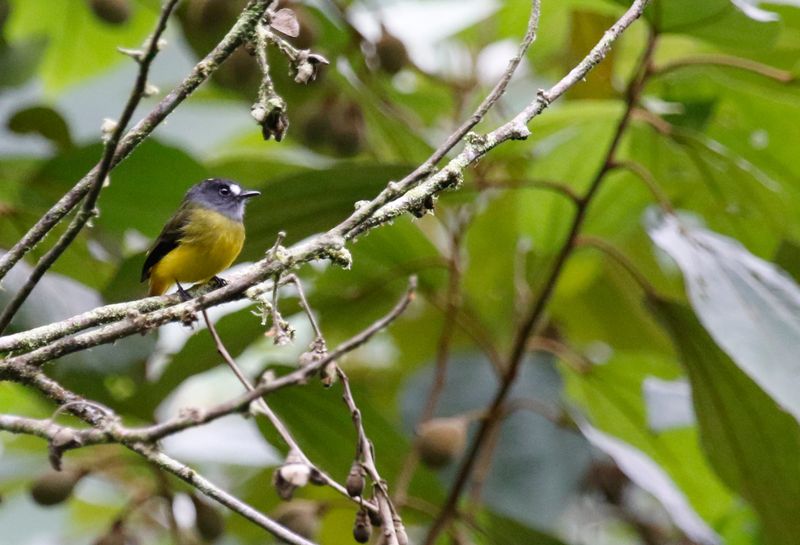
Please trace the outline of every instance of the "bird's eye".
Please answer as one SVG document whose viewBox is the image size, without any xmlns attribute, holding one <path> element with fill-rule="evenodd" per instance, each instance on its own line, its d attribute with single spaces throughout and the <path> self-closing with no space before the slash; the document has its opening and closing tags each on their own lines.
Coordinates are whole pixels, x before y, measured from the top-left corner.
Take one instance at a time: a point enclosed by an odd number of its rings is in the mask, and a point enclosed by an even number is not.
<svg viewBox="0 0 800 545">
<path fill-rule="evenodd" d="M 219 192 L 220 195 L 223 196 L 228 196 L 231 192 L 231 191 L 228 187 L 222 186 L 224 187 L 220 187 Z"/>
</svg>

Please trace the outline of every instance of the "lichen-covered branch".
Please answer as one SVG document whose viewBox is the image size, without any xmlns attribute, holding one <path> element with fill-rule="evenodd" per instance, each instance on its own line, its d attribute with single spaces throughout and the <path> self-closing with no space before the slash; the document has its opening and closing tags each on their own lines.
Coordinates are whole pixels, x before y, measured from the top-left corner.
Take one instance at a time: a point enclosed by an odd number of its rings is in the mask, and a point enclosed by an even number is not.
<svg viewBox="0 0 800 545">
<path fill-rule="evenodd" d="M 214 73 L 225 60 L 242 44 L 246 41 L 265 12 L 275 0 L 251 0 L 231 29 L 208 55 L 195 65 L 191 73 L 174 89 L 161 100 L 152 111 L 127 132 L 120 142 L 110 164 L 111 170 L 123 160 L 180 104 Z M 41 217 L 11 249 L 0 257 L 0 280 L 5 277 L 9 270 L 32 249 L 87 195 L 101 165 L 97 165 L 88 173 Z"/>
</svg>

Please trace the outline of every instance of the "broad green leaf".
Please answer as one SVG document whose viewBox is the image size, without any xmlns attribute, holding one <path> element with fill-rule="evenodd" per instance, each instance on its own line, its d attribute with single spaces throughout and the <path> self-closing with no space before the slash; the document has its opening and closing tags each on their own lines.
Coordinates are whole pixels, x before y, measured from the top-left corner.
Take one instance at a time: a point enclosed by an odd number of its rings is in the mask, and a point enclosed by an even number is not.
<svg viewBox="0 0 800 545">
<path fill-rule="evenodd" d="M 773 264 L 755 257 L 736 241 L 701 228 L 675 216 L 653 214 L 649 220 L 649 233 L 654 242 L 674 259 L 682 271 L 691 303 L 701 322 L 717 343 L 741 369 L 796 418 L 800 418 L 800 400 L 796 394 L 800 385 L 800 360 L 796 357 L 800 350 L 800 287 L 785 273 Z"/>
<path fill-rule="evenodd" d="M 796 543 L 800 537 L 800 522 L 794 515 L 800 508 L 800 463 L 796 455 L 800 448 L 800 427 L 795 419 L 783 410 L 721 350 L 688 308 L 674 303 L 656 301 L 652 303 L 654 311 L 667 327 L 678 349 L 692 385 L 694 404 L 704 447 L 709 459 L 725 482 L 748 500 L 760 516 L 767 545 L 788 545 Z M 729 313 L 740 312 L 730 308 Z"/>
<path fill-rule="evenodd" d="M 110 175 L 110 185 L 102 191 L 98 203 L 101 214 L 96 223 L 98 228 L 118 236 L 133 228 L 148 237 L 155 237 L 177 208 L 188 189 L 208 176 L 208 171 L 193 157 L 184 151 L 151 138 L 142 143 L 131 156 L 118 166 Z"/>
<path fill-rule="evenodd" d="M 645 14 L 648 21 L 662 32 L 686 34 L 732 49 L 743 51 L 754 48 L 768 49 L 774 41 L 780 29 L 780 25 L 772 18 L 768 21 L 755 19 L 743 11 L 740 6 L 744 4 L 744 0 L 706 0 L 699 2 L 692 0 L 652 1 Z M 631 5 L 628 0 L 615 0 L 620 4 Z"/>
<path fill-rule="evenodd" d="M 73 144 L 68 125 L 62 116 L 54 109 L 44 106 L 30 106 L 17 111 L 12 115 L 8 122 L 8 128 L 17 134 L 38 134 L 49 140 L 60 149 L 69 149 Z"/>
<path fill-rule="evenodd" d="M 87 1 L 81 0 L 60 0 L 53 2 L 46 0 L 12 0 L 11 18 L 8 24 L 7 35 L 13 43 L 32 38 L 45 38 L 48 42 L 38 74 L 42 79 L 48 92 L 55 93 L 124 61 L 129 63 L 132 71 L 135 64 L 117 51 L 117 47 L 138 47 L 153 28 L 156 18 L 156 12 L 135 3 L 131 19 L 123 25 L 113 26 L 105 24 L 92 14 Z"/>
<path fill-rule="evenodd" d="M 410 172 L 411 168 L 399 165 L 384 165 L 355 163 L 338 165 L 329 169 L 306 171 L 280 178 L 268 180 L 259 186 L 263 191 L 262 197 L 255 199 L 248 205 L 247 234 L 250 243 L 243 253 L 243 259 L 258 259 L 272 246 L 279 231 L 286 231 L 288 243 L 294 242 L 312 234 L 330 229 L 354 211 L 354 205 L 357 201 L 374 197 L 390 180 L 399 178 Z"/>
</svg>

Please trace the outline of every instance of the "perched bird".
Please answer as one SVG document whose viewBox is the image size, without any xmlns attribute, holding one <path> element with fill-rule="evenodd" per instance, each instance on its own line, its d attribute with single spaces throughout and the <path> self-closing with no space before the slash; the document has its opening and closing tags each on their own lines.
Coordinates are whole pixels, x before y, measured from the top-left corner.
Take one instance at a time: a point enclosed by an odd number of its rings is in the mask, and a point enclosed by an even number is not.
<svg viewBox="0 0 800 545">
<path fill-rule="evenodd" d="M 142 271 L 141 281 L 149 280 L 149 295 L 161 295 L 173 284 L 178 284 L 179 292 L 185 295 L 180 282 L 194 283 L 208 280 L 231 265 L 241 251 L 245 237 L 245 229 L 243 223 L 245 204 L 249 198 L 260 195 L 258 191 L 243 190 L 237 183 L 223 179 L 207 179 L 195 185 L 189 189 L 176 213 L 169 220 L 148 252 Z"/>
</svg>

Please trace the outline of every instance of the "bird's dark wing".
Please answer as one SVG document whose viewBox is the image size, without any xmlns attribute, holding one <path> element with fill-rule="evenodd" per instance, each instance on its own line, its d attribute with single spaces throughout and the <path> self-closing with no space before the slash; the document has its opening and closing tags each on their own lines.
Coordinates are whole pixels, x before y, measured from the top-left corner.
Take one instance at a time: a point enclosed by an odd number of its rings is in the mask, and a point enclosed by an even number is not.
<svg viewBox="0 0 800 545">
<path fill-rule="evenodd" d="M 165 256 L 171 251 L 177 247 L 183 235 L 184 228 L 189 218 L 189 208 L 184 202 L 164 227 L 158 237 L 149 250 L 143 266 L 140 282 L 149 279 L 152 268 Z"/>
</svg>

